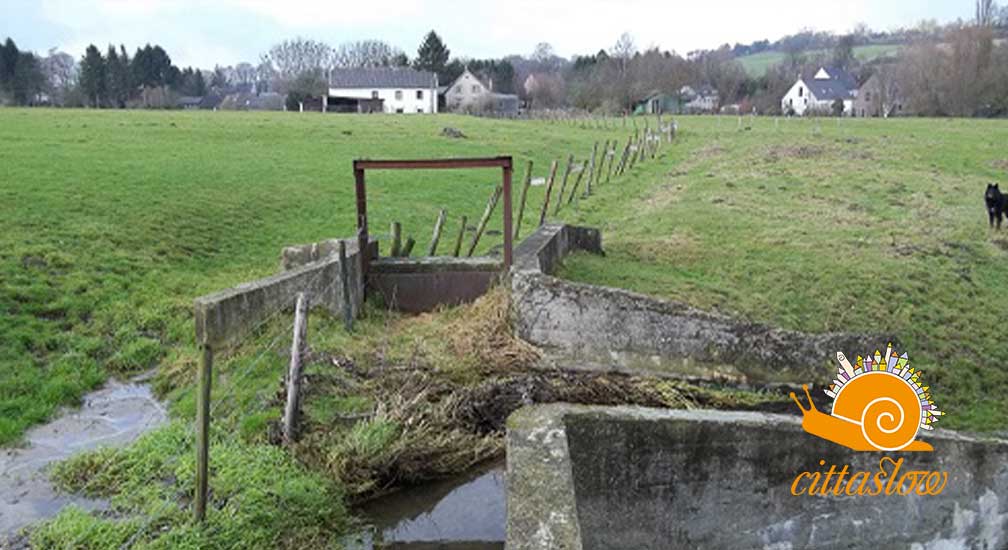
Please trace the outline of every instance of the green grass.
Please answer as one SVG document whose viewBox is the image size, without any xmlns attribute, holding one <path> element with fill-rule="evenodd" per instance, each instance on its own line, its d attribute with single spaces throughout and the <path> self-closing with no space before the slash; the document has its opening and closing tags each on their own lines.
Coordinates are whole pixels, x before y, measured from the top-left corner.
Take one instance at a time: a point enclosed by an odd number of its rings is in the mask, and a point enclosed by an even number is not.
<svg viewBox="0 0 1008 550">
<path fill-rule="evenodd" d="M 50 417 L 59 405 L 73 405 L 82 393 L 101 383 L 106 373 L 130 373 L 163 364 L 192 367 L 191 303 L 194 297 L 275 272 L 281 246 L 352 234 L 356 228 L 352 158 L 419 158 L 510 154 L 517 159 L 515 182 L 522 181 L 525 159 L 535 159 L 537 175 L 544 175 L 548 161 L 572 151 L 585 155 L 594 141 L 617 137 L 616 131 L 449 116 L 300 116 L 282 113 L 217 113 L 20 110 L 0 109 L 0 157 L 5 165 L 0 200 L 0 342 L 0 445 L 14 441 L 31 425 Z M 425 248 L 439 207 L 447 207 L 449 216 L 444 234 L 454 238 L 462 214 L 474 225 L 500 176 L 499 171 L 479 170 L 416 173 L 375 172 L 368 175 L 370 227 L 379 237 L 394 219 Z M 444 126 L 459 127 L 469 139 L 451 139 L 439 135 Z M 530 203 L 539 205 L 543 187 L 531 188 Z M 538 213 L 528 209 L 524 221 L 529 228 Z M 499 242 L 500 237 L 486 236 L 484 248 Z M 488 229 L 500 229 L 499 216 L 494 216 Z"/>
<path fill-rule="evenodd" d="M 331 387 L 304 404 L 307 422 L 340 428 L 312 433 L 303 449 L 291 454 L 269 443 L 283 404 L 277 399 L 291 319 L 278 317 L 232 352 L 217 357 L 214 385 L 213 511 L 207 529 L 191 524 L 193 383 L 198 356 L 193 344 L 192 298 L 276 271 L 281 246 L 352 234 L 355 225 L 351 158 L 514 155 L 519 162 L 515 180 L 521 182 L 526 157 L 536 160 L 535 176 L 543 176 L 550 160 L 572 152 L 584 159 L 595 140 L 626 139 L 626 129 L 584 129 L 538 122 L 499 121 L 462 117 L 328 116 L 283 114 L 0 110 L 0 153 L 6 170 L 0 196 L 0 428 L 0 443 L 14 443 L 25 429 L 112 375 L 159 366 L 159 385 L 170 401 L 174 422 L 124 450 L 90 452 L 56 468 L 55 477 L 64 488 L 112 498 L 113 514 L 105 518 L 70 509 L 32 534 L 39 547 L 114 548 L 133 537 L 142 548 L 329 546 L 352 525 L 342 504 L 350 481 L 357 492 L 392 458 L 407 452 L 404 436 L 437 443 L 438 457 L 454 458 L 458 440 L 492 453 L 495 443 L 469 434 L 429 433 L 410 423 L 414 409 L 348 425 L 344 419 L 370 411 L 397 388 L 366 387 L 324 359 L 308 368 Z M 657 162 L 649 162 L 561 212 L 563 220 L 602 227 L 607 257 L 574 256 L 562 273 L 572 279 L 623 287 L 791 329 L 889 331 L 899 336 L 916 365 L 923 366 L 947 426 L 979 431 L 1008 426 L 1006 359 L 999 326 L 1008 305 L 1008 235 L 988 231 L 981 197 L 985 183 L 1005 177 L 1007 122 L 956 120 L 805 120 L 743 119 L 749 131 L 739 131 L 736 117 L 682 117 L 680 137 Z M 467 388 L 484 380 L 483 359 L 452 340 L 464 309 L 410 319 L 370 308 L 351 336 L 335 320 L 314 313 L 308 327 L 312 348 L 342 354 L 361 372 L 407 364 L 437 388 Z M 371 228 L 379 234 L 395 219 L 424 246 L 439 208 L 449 209 L 445 235 L 455 235 L 459 215 L 477 218 L 499 176 L 493 172 L 369 173 Z M 525 235 L 536 222 L 544 188 L 533 186 L 524 221 Z M 728 392 L 710 402 L 744 403 L 764 397 Z M 460 127 L 470 138 L 458 141 L 439 136 L 443 126 Z M 281 515 L 281 510 L 305 511 L 300 518 Z"/>
<path fill-rule="evenodd" d="M 982 196 L 987 182 L 1005 182 L 1003 139 L 1008 138 L 1008 122 L 972 120 L 805 120 L 743 119 L 751 131 L 739 130 L 736 117 L 681 119 L 681 139 L 655 177 L 624 180 L 619 185 L 605 186 L 570 221 L 601 225 L 607 257 L 581 255 L 568 260 L 564 274 L 572 279 L 623 287 L 794 330 L 890 332 L 899 338 L 913 362 L 924 370 L 938 404 L 947 412 L 943 426 L 973 430 L 1004 429 L 1008 424 L 1008 347 L 1004 346 L 1005 314 L 1008 309 L 1008 225 L 1002 234 L 989 229 Z"/>
<path fill-rule="evenodd" d="M 778 51 L 766 51 L 737 58 L 751 78 L 762 77 L 769 68 L 784 61 L 788 57 L 786 53 Z M 898 44 L 874 44 L 854 47 L 854 57 L 863 62 L 868 62 L 881 57 L 887 57 L 895 55 L 903 46 Z M 811 57 L 821 56 L 830 54 L 828 50 L 815 50 L 804 52 L 804 55 Z"/>
</svg>

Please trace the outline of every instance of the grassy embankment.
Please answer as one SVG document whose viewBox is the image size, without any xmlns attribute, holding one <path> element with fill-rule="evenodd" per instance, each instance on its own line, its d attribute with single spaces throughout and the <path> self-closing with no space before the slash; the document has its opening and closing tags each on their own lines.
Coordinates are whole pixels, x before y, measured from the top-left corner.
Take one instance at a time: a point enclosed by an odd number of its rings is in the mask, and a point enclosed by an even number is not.
<svg viewBox="0 0 1008 550">
<path fill-rule="evenodd" d="M 529 374 L 523 369 L 533 351 L 506 337 L 495 302 L 411 319 L 371 309 L 352 339 L 324 315 L 309 321 L 313 350 L 304 442 L 289 454 L 270 444 L 290 319 L 279 318 L 217 367 L 212 529 L 200 531 L 187 524 L 191 476 L 192 373 L 195 366 L 189 308 L 193 296 L 272 272 L 280 245 L 351 233 L 354 217 L 349 161 L 354 156 L 427 156 L 511 153 L 535 158 L 542 176 L 549 158 L 573 151 L 584 156 L 594 139 L 625 138 L 625 132 L 463 118 L 329 118 L 255 114 L 71 113 L 7 111 L 0 133 L 6 158 L 16 158 L 14 187 L 3 186 L 13 202 L 1 266 L 16 284 L 3 287 L 17 328 L 36 323 L 18 339 L 2 337 L 9 357 L 19 359 L 18 341 L 28 346 L 35 380 L 59 379 L 60 370 L 90 369 L 94 385 L 106 374 L 161 364 L 161 381 L 179 421 L 127 450 L 87 454 L 55 471 L 63 486 L 112 497 L 117 515 L 107 519 L 68 511 L 35 535 L 37 542 L 59 545 L 78 538 L 93 547 L 135 539 L 150 547 L 328 543 L 348 525 L 343 500 L 409 480 L 410 463 L 447 471 L 500 450 L 493 424 L 505 408 L 526 397 L 604 402 L 616 395 L 649 405 L 756 406 L 764 397 L 627 379 L 569 379 Z M 949 426 L 972 429 L 1005 427 L 1005 351 L 997 346 L 997 322 L 1005 306 L 1005 238 L 987 233 L 981 201 L 983 183 L 1004 173 L 996 147 L 1008 129 L 1000 122 L 946 121 L 751 121 L 752 131 L 738 130 L 736 119 L 685 118 L 680 140 L 661 162 L 644 165 L 560 217 L 603 227 L 608 258 L 578 256 L 568 263 L 566 276 L 648 292 L 790 328 L 806 330 L 894 330 L 925 369 Z M 437 173 L 417 186 L 393 173 L 376 177 L 371 206 L 377 228 L 396 218 L 423 244 L 439 206 L 448 206 L 450 223 L 463 213 L 477 217 L 495 178 L 491 175 Z M 471 138 L 457 142 L 436 135 L 445 124 L 462 128 Z M 22 387 L 32 404 L 47 395 L 26 379 Z M 277 514 L 280 509 L 312 511 L 299 517 Z M 67 390 L 61 400 L 69 403 L 83 387 Z M 7 405 L 3 418 L 17 418 L 17 406 Z M 533 188 L 532 206 L 540 203 L 543 188 Z M 460 182 L 480 182 L 470 193 Z"/>
</svg>

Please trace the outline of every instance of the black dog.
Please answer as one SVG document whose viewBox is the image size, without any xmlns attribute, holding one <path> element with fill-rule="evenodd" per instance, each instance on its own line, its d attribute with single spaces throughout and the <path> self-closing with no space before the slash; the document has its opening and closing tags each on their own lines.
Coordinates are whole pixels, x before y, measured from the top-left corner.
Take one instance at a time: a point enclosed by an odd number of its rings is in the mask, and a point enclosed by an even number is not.
<svg viewBox="0 0 1008 550">
<path fill-rule="evenodd" d="M 997 184 L 988 184 L 985 193 L 985 201 L 988 213 L 990 226 L 994 227 L 996 218 L 997 229 L 1000 229 L 1003 216 L 1008 216 L 1008 195 L 1002 194 Z"/>
</svg>

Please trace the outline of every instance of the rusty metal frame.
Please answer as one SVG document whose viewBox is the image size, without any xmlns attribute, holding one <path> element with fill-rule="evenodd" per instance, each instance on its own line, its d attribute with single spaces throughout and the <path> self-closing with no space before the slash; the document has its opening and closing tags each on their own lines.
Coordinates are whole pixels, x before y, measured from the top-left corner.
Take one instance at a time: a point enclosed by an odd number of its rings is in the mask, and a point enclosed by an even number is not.
<svg viewBox="0 0 1008 550">
<path fill-rule="evenodd" d="M 513 161 L 511 156 L 499 156 L 499 157 L 409 160 L 372 160 L 360 159 L 353 161 L 356 192 L 358 237 L 361 262 L 361 271 L 366 280 L 370 259 L 366 253 L 368 240 L 368 227 L 365 170 L 408 170 L 441 169 L 502 168 L 504 254 L 503 271 L 509 272 L 513 259 L 512 214 L 512 192 Z"/>
</svg>

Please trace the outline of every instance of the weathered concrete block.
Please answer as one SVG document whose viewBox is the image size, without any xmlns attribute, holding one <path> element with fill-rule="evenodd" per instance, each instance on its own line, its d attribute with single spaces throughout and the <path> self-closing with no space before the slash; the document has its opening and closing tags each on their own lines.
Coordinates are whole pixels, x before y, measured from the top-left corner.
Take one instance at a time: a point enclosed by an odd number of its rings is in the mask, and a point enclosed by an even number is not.
<svg viewBox="0 0 1008 550">
<path fill-rule="evenodd" d="M 521 271 L 533 270 L 550 275 L 554 273 L 564 257 L 572 251 L 577 250 L 582 250 L 598 254 L 603 254 L 600 231 L 594 228 L 573 226 L 564 224 L 546 224 L 541 226 L 521 243 L 515 250 L 514 271 Z"/>
<path fill-rule="evenodd" d="M 455 305 L 470 302 L 483 295 L 500 277 L 502 265 L 498 259 L 492 258 L 423 257 L 419 258 L 380 258 L 371 262 L 368 283 L 368 291 L 380 294 L 388 306 L 398 310 L 415 313 L 430 311 L 441 305 Z"/>
<path fill-rule="evenodd" d="M 524 408 L 509 418 L 507 439 L 508 497 L 508 549 L 709 548 L 886 549 L 913 550 L 1008 548 L 1008 441 L 980 440 L 940 430 L 925 437 L 936 449 L 930 453 L 864 453 L 851 451 L 803 432 L 799 417 L 743 412 L 663 410 L 623 407 L 612 408 L 550 405 Z M 939 495 L 820 496 L 792 495 L 792 483 L 801 472 L 825 472 L 831 467 L 878 473 L 882 456 L 904 460 L 901 471 L 947 471 L 947 483 Z"/>
<path fill-rule="evenodd" d="M 355 243 L 352 248 L 348 245 L 347 260 L 348 281 L 344 282 L 342 278 L 342 270 L 338 256 L 329 255 L 320 260 L 293 267 L 281 273 L 198 298 L 194 302 L 195 323 L 197 342 L 217 347 L 233 343 L 277 311 L 293 308 L 298 292 L 306 292 L 311 305 L 323 307 L 333 315 L 341 315 L 343 300 L 343 285 L 348 284 L 352 315 L 357 316 L 364 297 L 364 280 L 360 267 L 358 248 Z M 376 242 L 370 247 L 373 254 Z"/>
<path fill-rule="evenodd" d="M 838 350 L 851 357 L 885 346 L 890 339 L 885 336 L 842 333 L 808 334 L 771 328 L 700 310 L 681 303 L 662 300 L 620 289 L 570 282 L 531 271 L 513 273 L 512 285 L 517 335 L 562 359 L 565 366 L 589 369 L 611 369 L 658 374 L 725 378 L 754 383 L 827 381 L 830 370 L 824 368 Z"/>
</svg>

